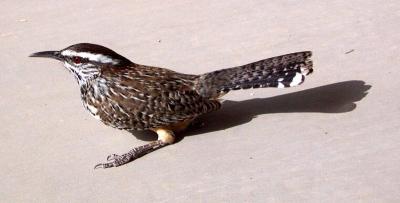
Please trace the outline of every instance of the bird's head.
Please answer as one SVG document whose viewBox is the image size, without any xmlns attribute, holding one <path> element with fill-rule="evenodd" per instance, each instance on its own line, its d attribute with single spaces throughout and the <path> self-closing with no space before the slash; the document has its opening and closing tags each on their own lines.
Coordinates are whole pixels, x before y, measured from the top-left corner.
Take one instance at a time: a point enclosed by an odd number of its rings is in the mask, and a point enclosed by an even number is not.
<svg viewBox="0 0 400 203">
<path fill-rule="evenodd" d="M 42 57 L 56 59 L 62 62 L 67 69 L 73 74 L 78 81 L 79 85 L 85 83 L 88 79 L 96 77 L 100 74 L 102 68 L 106 68 L 111 66 L 115 67 L 128 65 L 133 63 L 131 61 L 113 51 L 112 50 L 100 45 L 85 43 L 80 43 L 68 47 L 59 51 L 46 51 L 34 53 L 29 56 L 32 57 Z"/>
</svg>

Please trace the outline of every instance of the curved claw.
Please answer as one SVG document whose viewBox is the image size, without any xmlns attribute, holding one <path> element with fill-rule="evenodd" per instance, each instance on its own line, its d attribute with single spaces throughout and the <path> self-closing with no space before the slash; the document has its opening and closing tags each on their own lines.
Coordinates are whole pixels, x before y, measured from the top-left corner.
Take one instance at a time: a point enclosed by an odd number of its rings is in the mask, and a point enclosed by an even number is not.
<svg viewBox="0 0 400 203">
<path fill-rule="evenodd" d="M 114 164 L 110 163 L 102 163 L 95 165 L 94 170 L 102 168 L 102 169 L 111 168 L 109 167 L 114 167 Z"/>
<path fill-rule="evenodd" d="M 94 166 L 94 170 L 102 168 L 104 169 L 105 168 L 101 162 L 100 164 L 98 164 Z"/>
</svg>

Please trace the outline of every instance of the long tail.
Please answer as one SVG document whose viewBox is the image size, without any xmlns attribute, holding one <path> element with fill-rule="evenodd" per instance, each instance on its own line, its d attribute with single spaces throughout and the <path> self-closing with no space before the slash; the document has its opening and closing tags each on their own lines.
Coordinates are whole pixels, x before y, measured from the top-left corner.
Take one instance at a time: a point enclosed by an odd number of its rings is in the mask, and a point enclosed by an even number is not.
<svg viewBox="0 0 400 203">
<path fill-rule="evenodd" d="M 216 98 L 223 94 L 233 90 L 264 87 L 273 87 L 282 88 L 300 85 L 304 81 L 305 76 L 313 72 L 313 66 L 311 58 L 313 52 L 305 51 L 275 57 L 262 60 L 242 66 L 219 70 L 201 75 L 198 79 L 197 85 L 197 89 L 202 96 L 209 98 Z"/>
</svg>

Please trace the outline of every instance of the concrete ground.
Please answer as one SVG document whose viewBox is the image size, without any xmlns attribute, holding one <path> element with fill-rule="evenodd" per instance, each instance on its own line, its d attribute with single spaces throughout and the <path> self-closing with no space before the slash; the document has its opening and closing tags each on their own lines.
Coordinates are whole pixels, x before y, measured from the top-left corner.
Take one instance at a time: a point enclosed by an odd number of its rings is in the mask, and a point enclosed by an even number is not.
<svg viewBox="0 0 400 203">
<path fill-rule="evenodd" d="M 2 0 L 0 4 L 0 96 L 0 141 L 1 167 L 0 202 L 226 202 L 400 202 L 400 79 L 399 69 L 400 61 L 400 3 L 396 1 L 351 0 L 321 1 L 308 0 L 300 1 L 261 0 L 199 1 L 171 0 L 139 1 L 18 1 Z M 226 101 L 222 110 L 200 118 L 206 125 L 200 129 L 188 131 L 186 137 L 177 144 L 164 148 L 122 167 L 105 170 L 93 170 L 94 165 L 105 160 L 110 153 L 122 153 L 145 142 L 143 136 L 138 139 L 130 133 L 113 129 L 92 118 L 82 107 L 76 82 L 57 61 L 27 57 L 33 52 L 60 49 L 78 42 L 98 43 L 111 48 L 137 63 L 166 67 L 183 73 L 200 73 L 243 64 L 274 56 L 297 51 L 313 50 L 315 71 L 302 86 L 288 89 L 262 89 L 232 92 L 225 97 Z"/>
</svg>

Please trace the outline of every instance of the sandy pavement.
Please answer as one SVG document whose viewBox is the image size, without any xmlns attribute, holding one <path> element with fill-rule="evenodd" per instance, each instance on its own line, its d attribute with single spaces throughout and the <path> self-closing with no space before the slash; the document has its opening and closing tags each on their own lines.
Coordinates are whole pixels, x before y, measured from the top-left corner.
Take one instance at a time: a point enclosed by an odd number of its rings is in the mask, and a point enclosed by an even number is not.
<svg viewBox="0 0 400 203">
<path fill-rule="evenodd" d="M 400 202 L 400 70 L 400 3 L 396 1 L 351 0 L 323 1 L 306 0 L 302 1 L 257 0 L 251 1 L 196 1 L 174 0 L 136 1 L 18 1 L 2 0 L 0 4 L 0 142 L 1 166 L 0 202 L 189 202 L 376 202 Z M 124 152 L 146 142 L 150 135 L 136 137 L 130 133 L 113 129 L 92 118 L 82 107 L 76 82 L 58 62 L 44 59 L 28 58 L 29 54 L 39 51 L 59 49 L 78 42 L 98 43 L 111 48 L 137 63 L 165 67 L 184 73 L 202 73 L 217 69 L 240 65 L 278 55 L 298 51 L 313 50 L 315 71 L 302 86 L 288 89 L 262 89 L 232 92 L 225 97 L 224 109 L 200 118 L 206 124 L 203 128 L 189 131 L 183 140 L 122 167 L 105 170 L 93 170 L 94 165 L 105 160 L 107 154 Z"/>
</svg>

